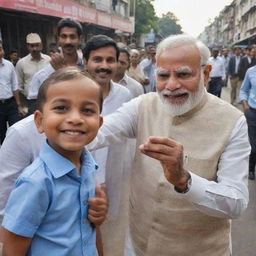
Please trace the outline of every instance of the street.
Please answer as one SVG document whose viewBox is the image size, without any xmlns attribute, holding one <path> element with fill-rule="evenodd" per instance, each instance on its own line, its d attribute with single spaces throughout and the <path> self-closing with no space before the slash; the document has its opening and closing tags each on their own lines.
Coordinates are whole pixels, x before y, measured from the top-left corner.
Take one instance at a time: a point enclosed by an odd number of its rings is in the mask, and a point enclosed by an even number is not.
<svg viewBox="0 0 256 256">
<path fill-rule="evenodd" d="M 233 220 L 232 225 L 232 243 L 233 251 L 232 256 L 256 256 L 256 181 L 249 180 L 249 187 L 250 199 L 248 207 L 243 215 L 239 219 Z M 222 89 L 222 98 L 229 102 L 230 100 L 230 87 Z M 241 109 L 241 105 L 238 105 L 238 108 Z"/>
</svg>

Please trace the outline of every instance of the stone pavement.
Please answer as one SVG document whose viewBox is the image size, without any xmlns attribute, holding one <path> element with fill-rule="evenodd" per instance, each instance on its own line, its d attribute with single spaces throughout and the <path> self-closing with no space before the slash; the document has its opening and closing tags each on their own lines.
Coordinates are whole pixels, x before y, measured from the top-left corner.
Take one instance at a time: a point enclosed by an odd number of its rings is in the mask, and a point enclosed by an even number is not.
<svg viewBox="0 0 256 256">
<path fill-rule="evenodd" d="M 250 199 L 248 207 L 244 214 L 238 219 L 232 221 L 232 236 L 233 252 L 232 256 L 256 256 L 256 181 L 249 180 L 249 187 Z M 230 103 L 230 88 L 224 87 L 222 91 L 222 98 Z M 237 106 L 241 111 L 243 107 L 239 104 Z"/>
</svg>

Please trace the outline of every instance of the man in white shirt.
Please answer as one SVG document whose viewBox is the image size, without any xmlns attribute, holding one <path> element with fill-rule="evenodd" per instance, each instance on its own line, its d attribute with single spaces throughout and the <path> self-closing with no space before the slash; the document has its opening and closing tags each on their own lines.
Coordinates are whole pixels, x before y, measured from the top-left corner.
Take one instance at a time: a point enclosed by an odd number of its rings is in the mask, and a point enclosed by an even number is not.
<svg viewBox="0 0 256 256">
<path fill-rule="evenodd" d="M 140 65 L 145 75 L 146 79 L 150 80 L 148 85 L 147 83 L 144 87 L 146 93 L 151 92 L 156 90 L 156 81 L 155 77 L 156 63 L 156 57 L 155 59 L 156 52 L 156 48 L 152 45 L 148 47 L 148 57 L 141 61 L 139 65 Z"/>
<path fill-rule="evenodd" d="M 101 227 L 104 252 L 104 255 L 109 256 L 115 255 L 118 256 L 123 256 L 126 229 L 128 224 L 128 216 L 127 212 L 128 206 L 128 199 L 130 167 L 131 160 L 127 145 L 127 139 L 123 138 L 118 144 L 110 146 L 91 152 L 99 166 L 97 178 L 100 183 L 105 185 L 109 203 L 109 212 L 108 217 Z M 103 107 L 101 115 L 104 117 L 114 112 L 124 103 L 129 101 L 132 97 L 128 89 L 121 85 L 111 81 L 118 67 L 119 51 L 116 42 L 112 39 L 104 35 L 98 35 L 92 37 L 86 44 L 83 53 L 86 69 L 100 85 L 103 91 Z"/>
<path fill-rule="evenodd" d="M 118 66 L 117 71 L 116 71 L 112 80 L 122 85 L 127 88 L 130 92 L 132 94 L 133 98 L 138 96 L 144 93 L 143 86 L 138 82 L 134 79 L 127 75 L 126 72 L 129 68 L 130 66 L 130 54 L 128 50 L 124 48 L 119 48 L 120 52 L 118 62 Z"/>
<path fill-rule="evenodd" d="M 49 75 L 58 69 L 68 66 L 77 66 L 83 68 L 83 63 L 82 58 L 78 57 L 77 50 L 81 42 L 83 33 L 81 24 L 77 21 L 70 18 L 64 18 L 59 21 L 57 25 L 57 29 L 58 43 L 61 48 L 62 52 L 61 54 L 56 52 L 57 53 L 52 54 L 52 58 L 50 63 L 44 68 L 36 73 L 33 77 L 29 86 L 28 95 L 28 99 L 36 101 L 37 97 L 38 91 L 43 81 L 47 79 Z"/>
<path fill-rule="evenodd" d="M 26 36 L 26 38 L 27 48 L 29 52 L 29 54 L 18 61 L 16 65 L 16 71 L 20 88 L 21 90 L 23 101 L 24 106 L 28 107 L 29 109 L 33 107 L 35 105 L 35 101 L 27 99 L 28 95 L 28 88 L 34 74 L 48 65 L 51 59 L 49 56 L 42 53 L 42 44 L 41 39 L 39 35 L 35 33 L 31 33 Z"/>
<path fill-rule="evenodd" d="M 7 129 L 7 125 L 11 126 L 16 122 L 20 120 L 20 117 L 25 114 L 21 105 L 19 95 L 19 89 L 17 79 L 17 77 L 15 73 L 15 69 L 13 65 L 10 61 L 4 59 L 4 51 L 2 41 L 0 41 L 0 144 L 2 144 L 5 138 L 6 131 Z"/>
<path fill-rule="evenodd" d="M 210 80 L 208 86 L 208 92 L 216 96 L 221 97 L 221 93 L 222 87 L 224 83 L 226 77 L 225 66 L 223 59 L 219 56 L 219 51 L 217 48 L 213 48 L 212 53 L 212 57 L 210 57 L 209 62 L 209 63 L 212 67 L 212 69 L 210 75 Z"/>
</svg>

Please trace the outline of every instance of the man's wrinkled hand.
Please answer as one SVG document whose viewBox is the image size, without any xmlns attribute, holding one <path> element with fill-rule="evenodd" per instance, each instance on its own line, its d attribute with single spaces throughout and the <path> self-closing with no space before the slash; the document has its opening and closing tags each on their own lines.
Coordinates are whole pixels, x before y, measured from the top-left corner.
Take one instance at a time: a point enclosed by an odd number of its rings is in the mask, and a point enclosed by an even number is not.
<svg viewBox="0 0 256 256">
<path fill-rule="evenodd" d="M 187 171 L 183 170 L 183 145 L 169 138 L 165 137 L 152 137 L 147 138 L 149 139 L 143 144 L 139 146 L 140 152 L 150 157 L 160 161 L 165 175 L 166 179 L 175 186 L 179 188 L 187 184 L 183 184 L 186 179 L 185 179 Z"/>
</svg>

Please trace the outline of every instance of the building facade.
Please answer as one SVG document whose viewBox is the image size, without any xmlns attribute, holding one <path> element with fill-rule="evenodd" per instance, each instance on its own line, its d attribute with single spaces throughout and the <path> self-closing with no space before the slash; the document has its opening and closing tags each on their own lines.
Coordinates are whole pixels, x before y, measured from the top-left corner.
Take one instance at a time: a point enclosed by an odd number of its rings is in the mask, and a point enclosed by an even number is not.
<svg viewBox="0 0 256 256">
<path fill-rule="evenodd" d="M 27 34 L 32 33 L 38 33 L 42 39 L 44 47 L 43 52 L 47 53 L 48 47 L 49 44 L 56 42 L 56 25 L 61 18 L 68 17 L 73 18 L 81 22 L 83 27 L 84 39 L 85 41 L 93 35 L 98 34 L 105 34 L 120 41 L 124 40 L 132 34 L 134 27 L 133 20 L 129 16 L 130 0 L 7 0 L 0 0 L 0 38 L 3 42 L 5 50 L 7 54 L 13 49 L 17 49 L 21 56 L 25 56 L 27 53 L 25 39 Z"/>
<path fill-rule="evenodd" d="M 226 6 L 220 13 L 218 17 L 216 17 L 214 21 L 210 23 L 200 35 L 199 38 L 204 42 L 210 47 L 217 46 L 224 46 L 245 45 L 249 45 L 256 44 L 256 0 L 233 0 L 230 5 Z"/>
</svg>

